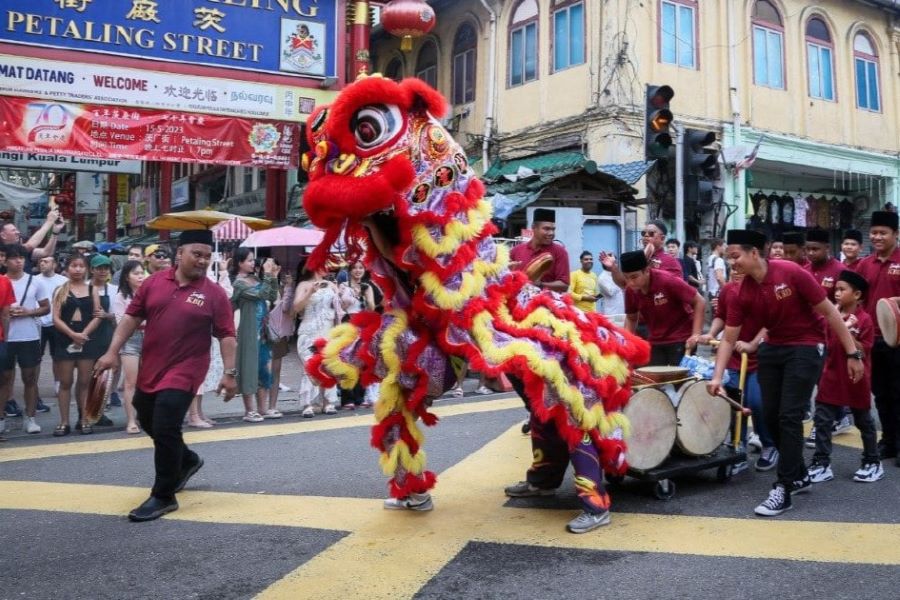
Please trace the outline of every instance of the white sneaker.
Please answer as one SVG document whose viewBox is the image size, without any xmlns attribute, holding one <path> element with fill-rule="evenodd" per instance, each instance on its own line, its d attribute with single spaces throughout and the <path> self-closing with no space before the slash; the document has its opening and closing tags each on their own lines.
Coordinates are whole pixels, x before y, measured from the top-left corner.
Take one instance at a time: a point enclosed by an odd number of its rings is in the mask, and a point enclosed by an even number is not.
<svg viewBox="0 0 900 600">
<path fill-rule="evenodd" d="M 255 423 L 262 422 L 264 419 L 258 412 L 252 411 L 245 414 L 242 421 Z"/>
<path fill-rule="evenodd" d="M 287 392 L 292 391 L 292 388 L 282 383 L 279 383 L 279 391 L 283 392 Z"/>
<path fill-rule="evenodd" d="M 863 464 L 855 473 L 852 479 L 857 482 L 875 482 L 884 478 L 884 471 L 881 463 L 879 462 Z"/>
<path fill-rule="evenodd" d="M 833 480 L 834 476 L 830 464 L 823 464 L 814 460 L 808 468 L 809 477 L 812 483 L 821 483 Z"/>
<path fill-rule="evenodd" d="M 332 405 L 327 405 L 329 406 L 326 406 L 323 412 L 327 415 L 333 415 L 337 414 L 337 412 L 336 408 Z"/>
<path fill-rule="evenodd" d="M 587 532 L 610 523 L 610 514 L 608 510 L 602 513 L 596 514 L 583 512 L 576 517 L 567 524 L 568 531 L 578 534 Z"/>
<path fill-rule="evenodd" d="M 429 493 L 419 494 L 413 493 L 406 497 L 402 498 L 389 498 L 384 501 L 384 508 L 390 510 L 409 510 L 423 512 L 433 510 L 433 502 Z"/>
<path fill-rule="evenodd" d="M 752 449 L 756 452 L 761 452 L 762 448 L 762 444 L 760 438 L 755 432 L 750 434 L 747 441 L 747 446 Z"/>
<path fill-rule="evenodd" d="M 313 418 L 315 414 L 314 409 L 310 406 L 306 406 L 303 410 L 301 414 L 302 418 Z"/>
<path fill-rule="evenodd" d="M 283 418 L 283 413 L 282 413 L 276 409 L 269 409 L 262 415 L 264 419 L 278 419 Z"/>
<path fill-rule="evenodd" d="M 41 432 L 41 427 L 37 423 L 35 417 L 25 417 L 23 421 L 23 428 L 27 433 L 32 434 L 37 434 Z"/>
<path fill-rule="evenodd" d="M 853 428 L 853 423 L 850 415 L 845 415 L 833 425 L 832 432 L 834 435 L 845 433 L 849 431 Z"/>
<path fill-rule="evenodd" d="M 487 395 L 495 393 L 494 391 L 489 388 L 485 386 L 481 386 L 476 389 L 475 393 L 481 395 Z"/>
</svg>

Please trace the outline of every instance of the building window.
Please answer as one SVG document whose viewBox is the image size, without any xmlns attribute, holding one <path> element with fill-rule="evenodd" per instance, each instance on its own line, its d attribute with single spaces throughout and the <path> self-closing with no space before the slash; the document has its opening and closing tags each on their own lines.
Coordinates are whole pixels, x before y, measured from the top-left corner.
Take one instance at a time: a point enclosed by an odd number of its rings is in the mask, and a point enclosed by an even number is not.
<svg viewBox="0 0 900 600">
<path fill-rule="evenodd" d="M 878 57 L 873 43 L 870 37 L 864 33 L 858 33 L 854 39 L 854 56 L 856 83 L 857 106 L 862 109 L 878 112 L 880 111 L 880 100 L 878 76 Z"/>
<path fill-rule="evenodd" d="M 452 96 L 453 104 L 461 104 L 473 102 L 475 97 L 475 75 L 477 34 L 474 26 L 469 23 L 465 23 L 458 28 L 454 39 L 452 69 Z"/>
<path fill-rule="evenodd" d="M 822 19 L 814 17 L 807 22 L 806 35 L 808 66 L 808 77 L 809 93 L 811 97 L 826 100 L 834 100 L 833 65 L 833 45 L 829 30 Z"/>
<path fill-rule="evenodd" d="M 661 0 L 660 37 L 660 62 L 676 65 L 687 68 L 696 68 L 697 45 L 696 40 L 696 0 Z"/>
<path fill-rule="evenodd" d="M 400 58 L 392 58 L 385 68 L 384 76 L 398 82 L 403 79 L 404 75 L 402 62 Z"/>
<path fill-rule="evenodd" d="M 574 2 L 567 2 L 563 1 L 553 14 L 553 38 L 554 72 L 576 65 L 583 64 L 585 60 L 585 35 L 584 3 L 580 1 Z"/>
<path fill-rule="evenodd" d="M 509 82 L 512 87 L 537 79 L 538 73 L 537 48 L 538 6 L 536 0 L 522 0 L 513 12 L 510 30 Z"/>
<path fill-rule="evenodd" d="M 752 26 L 754 66 L 754 82 L 758 85 L 779 89 L 785 89 L 784 74 L 783 25 L 780 15 L 772 3 L 767 0 L 758 0 L 754 3 Z"/>
<path fill-rule="evenodd" d="M 416 77 L 426 82 L 432 87 L 436 89 L 438 80 L 437 73 L 438 56 L 436 43 L 431 40 L 427 40 L 423 45 L 419 51 L 416 64 Z"/>
</svg>

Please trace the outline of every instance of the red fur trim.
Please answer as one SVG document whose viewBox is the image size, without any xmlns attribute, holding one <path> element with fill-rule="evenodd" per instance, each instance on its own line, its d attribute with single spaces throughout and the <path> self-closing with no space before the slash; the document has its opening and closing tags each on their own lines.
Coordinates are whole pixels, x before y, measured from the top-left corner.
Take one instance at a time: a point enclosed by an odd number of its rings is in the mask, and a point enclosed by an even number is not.
<svg viewBox="0 0 900 600">
<path fill-rule="evenodd" d="M 423 103 L 426 110 L 434 117 L 438 119 L 442 118 L 445 114 L 447 106 L 447 102 L 441 94 L 422 80 L 418 78 L 406 78 L 399 83 L 400 87 L 404 89 L 414 101 L 417 100 Z"/>
<path fill-rule="evenodd" d="M 430 471 L 425 471 L 422 475 L 418 476 L 410 473 L 406 474 L 403 485 L 399 485 L 394 477 L 389 482 L 389 492 L 391 497 L 396 498 L 404 498 L 412 493 L 426 493 L 436 485 L 437 481 L 436 475 Z"/>
</svg>

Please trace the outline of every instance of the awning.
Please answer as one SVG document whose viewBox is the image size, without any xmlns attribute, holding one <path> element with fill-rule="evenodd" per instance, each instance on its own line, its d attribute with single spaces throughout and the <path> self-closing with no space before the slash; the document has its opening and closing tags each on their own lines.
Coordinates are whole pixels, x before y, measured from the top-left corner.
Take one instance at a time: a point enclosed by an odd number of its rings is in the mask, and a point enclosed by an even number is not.
<svg viewBox="0 0 900 600">
<path fill-rule="evenodd" d="M 495 218 L 506 218 L 512 213 L 536 201 L 545 188 L 563 178 L 581 173 L 586 174 L 617 196 L 631 196 L 637 192 L 632 186 L 654 165 L 656 161 L 639 161 L 598 166 L 595 162 L 586 158 L 580 151 L 562 151 L 525 157 L 503 162 L 495 162 L 484 176 L 488 196 L 492 197 Z"/>
</svg>

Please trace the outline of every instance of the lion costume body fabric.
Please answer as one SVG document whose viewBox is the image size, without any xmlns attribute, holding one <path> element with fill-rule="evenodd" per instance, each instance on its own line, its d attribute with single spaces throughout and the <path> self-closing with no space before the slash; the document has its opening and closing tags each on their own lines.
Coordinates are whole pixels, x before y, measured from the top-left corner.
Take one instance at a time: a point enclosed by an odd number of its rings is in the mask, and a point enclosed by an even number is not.
<svg viewBox="0 0 900 600">
<path fill-rule="evenodd" d="M 312 150 L 302 157 L 310 179 L 303 205 L 313 223 L 325 230 L 325 238 L 308 259 L 307 268 L 321 268 L 333 243 L 344 233 L 351 260 L 360 255 L 385 294 L 385 313 L 361 312 L 316 343 L 316 354 L 306 363 L 307 372 L 322 384 L 351 387 L 381 382 L 371 442 L 380 452 L 392 498 L 427 492 L 437 480 L 425 467 L 424 436 L 417 422 L 433 425 L 438 419 L 428 411 L 431 401 L 457 383 L 450 357 L 463 358 L 476 371 L 497 378 L 502 372 L 517 377 L 524 386 L 534 415 L 542 422 L 552 422 L 570 447 L 592 440 L 605 471 L 622 474 L 628 423 L 621 411 L 630 396 L 631 365 L 646 363 L 649 348 L 643 340 L 615 327 L 601 315 L 581 313 L 568 298 L 535 288 L 523 273 L 508 270 L 508 249 L 494 242 L 490 203 L 483 199 L 484 185 L 472 174 L 462 149 L 438 122 L 446 105 L 440 94 L 416 78 L 397 82 L 377 76 L 362 78 L 342 91 L 332 105 L 320 108 L 308 119 L 307 138 Z"/>
</svg>

